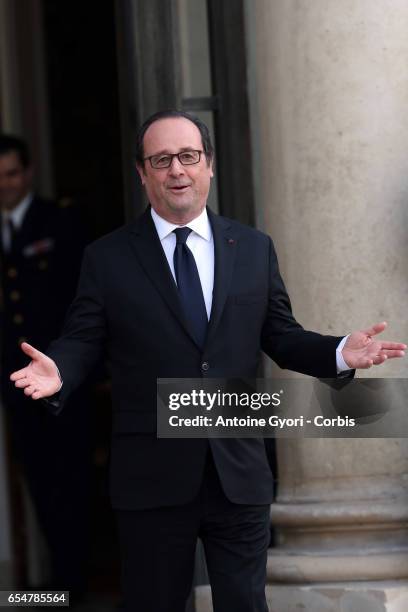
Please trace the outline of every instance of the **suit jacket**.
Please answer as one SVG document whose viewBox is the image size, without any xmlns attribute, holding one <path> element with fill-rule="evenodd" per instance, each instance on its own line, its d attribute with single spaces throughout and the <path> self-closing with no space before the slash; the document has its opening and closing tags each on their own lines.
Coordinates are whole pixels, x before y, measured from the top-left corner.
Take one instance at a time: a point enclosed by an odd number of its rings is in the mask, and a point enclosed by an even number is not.
<svg viewBox="0 0 408 612">
<path fill-rule="evenodd" d="M 3 297 L 3 303 L 1 315 L 2 343 L 2 361 L 7 394 L 15 392 L 14 388 L 9 384 L 8 377 L 11 372 L 24 366 L 27 360 L 19 347 L 22 340 L 27 340 L 43 351 L 60 332 L 66 311 L 75 294 L 85 242 L 85 235 L 78 211 L 74 206 L 61 207 L 54 202 L 34 197 L 26 213 L 21 227 L 16 235 L 11 252 L 2 253 L 1 281 Z"/>
<path fill-rule="evenodd" d="M 204 349 L 196 344 L 184 319 L 175 284 L 148 209 L 136 222 L 100 239 L 86 249 L 77 297 L 72 305 L 63 335 L 47 351 L 56 362 L 64 382 L 60 399 L 62 408 L 66 399 L 107 348 L 111 360 L 113 412 L 111 470 L 111 490 L 113 506 L 124 509 L 145 508 L 186 503 L 196 495 L 201 483 L 206 454 L 210 445 L 225 493 L 233 502 L 243 504 L 268 504 L 273 499 L 273 482 L 262 439 L 156 439 L 156 378 L 165 378 L 256 378 L 262 349 L 282 367 L 321 377 L 336 377 L 335 351 L 340 338 L 305 331 L 292 316 L 289 299 L 279 273 L 276 255 L 270 238 L 256 230 L 208 212 L 214 238 L 215 274 L 212 310 Z"/>
</svg>

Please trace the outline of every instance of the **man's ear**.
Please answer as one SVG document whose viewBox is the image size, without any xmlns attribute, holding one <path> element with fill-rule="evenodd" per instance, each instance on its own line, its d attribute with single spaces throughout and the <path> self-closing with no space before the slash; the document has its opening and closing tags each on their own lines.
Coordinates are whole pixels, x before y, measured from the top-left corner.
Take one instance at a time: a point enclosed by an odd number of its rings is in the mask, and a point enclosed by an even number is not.
<svg viewBox="0 0 408 612">
<path fill-rule="evenodd" d="M 145 170 L 144 165 L 142 165 L 136 162 L 136 168 L 141 180 L 143 186 L 145 183 Z"/>
</svg>

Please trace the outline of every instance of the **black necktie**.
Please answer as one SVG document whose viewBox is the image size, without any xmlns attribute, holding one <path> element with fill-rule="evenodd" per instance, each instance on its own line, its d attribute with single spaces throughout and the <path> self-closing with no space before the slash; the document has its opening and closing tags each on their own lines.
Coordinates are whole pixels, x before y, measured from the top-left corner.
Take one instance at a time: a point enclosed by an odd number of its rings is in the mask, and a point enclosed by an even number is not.
<svg viewBox="0 0 408 612">
<path fill-rule="evenodd" d="M 177 241 L 174 253 L 174 267 L 179 294 L 185 315 L 190 324 L 192 333 L 200 346 L 204 346 L 208 322 L 204 298 L 201 284 L 194 256 L 186 244 L 187 239 L 192 230 L 187 227 L 183 227 L 173 230 L 176 235 Z"/>
</svg>

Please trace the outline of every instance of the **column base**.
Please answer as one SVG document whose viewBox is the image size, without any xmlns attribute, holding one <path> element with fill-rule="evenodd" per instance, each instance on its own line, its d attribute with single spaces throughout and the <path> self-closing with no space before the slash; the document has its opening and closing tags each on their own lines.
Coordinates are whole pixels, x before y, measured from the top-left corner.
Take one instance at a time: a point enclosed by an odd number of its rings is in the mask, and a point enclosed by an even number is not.
<svg viewBox="0 0 408 612">
<path fill-rule="evenodd" d="M 408 608 L 408 581 L 382 582 L 340 583 L 289 586 L 277 585 L 267 585 L 266 590 L 269 612 L 329 612 L 406 612 Z M 213 612 L 211 590 L 209 584 L 195 588 L 195 606 L 196 612 Z"/>
<path fill-rule="evenodd" d="M 266 589 L 269 612 L 325 612 L 406 612 L 408 608 L 408 581 L 340 583 L 286 586 L 269 584 Z"/>
</svg>

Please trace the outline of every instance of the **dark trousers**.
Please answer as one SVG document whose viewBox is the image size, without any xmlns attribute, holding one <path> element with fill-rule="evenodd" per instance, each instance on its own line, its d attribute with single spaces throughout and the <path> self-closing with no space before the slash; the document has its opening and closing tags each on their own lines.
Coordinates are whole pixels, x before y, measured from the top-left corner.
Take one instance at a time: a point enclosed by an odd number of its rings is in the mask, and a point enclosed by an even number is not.
<svg viewBox="0 0 408 612">
<path fill-rule="evenodd" d="M 180 506 L 131 511 L 117 510 L 117 517 L 123 567 L 122 580 L 125 612 L 185 612 L 185 607 L 192 585 L 196 544 L 198 536 L 203 542 L 212 591 L 214 612 L 268 612 L 265 593 L 267 549 L 270 537 L 269 506 L 238 505 L 229 501 L 224 493 L 210 453 L 209 454 L 200 493 L 192 502 Z"/>
</svg>

